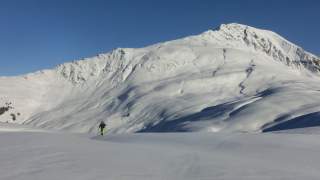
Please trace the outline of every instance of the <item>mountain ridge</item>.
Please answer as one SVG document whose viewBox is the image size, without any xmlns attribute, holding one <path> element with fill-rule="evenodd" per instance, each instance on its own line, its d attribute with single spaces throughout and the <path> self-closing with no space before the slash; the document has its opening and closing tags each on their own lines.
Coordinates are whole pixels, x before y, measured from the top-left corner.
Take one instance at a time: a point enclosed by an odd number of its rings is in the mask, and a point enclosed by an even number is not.
<svg viewBox="0 0 320 180">
<path fill-rule="evenodd" d="M 310 53 L 304 50 L 300 47 L 283 38 L 279 35 L 271 31 L 258 29 L 245 25 L 234 23 L 228 24 L 222 24 L 218 29 L 214 30 L 209 30 L 202 33 L 198 35 L 186 37 L 184 38 L 157 44 L 145 47 L 146 48 L 156 46 L 160 46 L 164 44 L 176 41 L 192 38 L 200 38 L 205 37 L 204 41 L 211 38 L 217 39 L 220 44 L 221 33 L 222 35 L 223 41 L 235 41 L 243 43 L 244 42 L 247 46 L 256 50 L 261 51 L 269 56 L 271 56 L 276 60 L 283 62 L 289 66 L 291 65 L 295 68 L 301 69 L 303 67 L 313 72 L 320 73 L 320 60 L 317 56 Z M 88 59 L 89 61 L 93 59 L 98 58 L 109 56 L 113 56 L 112 58 L 108 57 L 107 59 L 114 59 L 119 60 L 119 57 L 123 56 L 126 51 L 135 51 L 131 48 L 117 48 L 109 53 L 101 54 Z M 265 36 L 260 37 L 256 34 L 260 34 L 263 33 L 267 33 L 267 37 Z M 236 48 L 233 46 L 229 47 L 228 44 L 223 44 L 229 48 Z M 78 62 L 82 62 L 77 60 L 74 65 L 78 65 L 77 61 Z M 274 43 L 278 40 L 281 42 Z M 213 43 L 217 43 L 214 40 Z"/>
</svg>

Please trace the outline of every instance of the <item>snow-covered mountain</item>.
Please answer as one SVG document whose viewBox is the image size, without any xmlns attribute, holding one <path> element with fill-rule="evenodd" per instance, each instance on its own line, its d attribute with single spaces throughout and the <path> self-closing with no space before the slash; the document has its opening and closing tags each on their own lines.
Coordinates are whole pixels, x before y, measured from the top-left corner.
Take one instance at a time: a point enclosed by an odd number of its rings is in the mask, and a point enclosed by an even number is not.
<svg viewBox="0 0 320 180">
<path fill-rule="evenodd" d="M 53 69 L 15 77 L 0 77 L 0 121 L 25 124 L 50 129 L 67 130 L 77 132 L 95 132 L 99 122 L 104 119 L 107 124 L 107 131 L 112 133 L 197 131 L 215 132 L 219 131 L 232 132 L 236 131 L 255 132 L 314 126 L 318 125 L 317 119 L 320 115 L 320 59 L 316 56 L 307 52 L 273 32 L 254 28 L 244 25 L 232 23 L 221 26 L 217 29 L 207 31 L 201 34 L 137 49 L 119 48 L 111 52 L 82 60 L 63 64 Z"/>
</svg>

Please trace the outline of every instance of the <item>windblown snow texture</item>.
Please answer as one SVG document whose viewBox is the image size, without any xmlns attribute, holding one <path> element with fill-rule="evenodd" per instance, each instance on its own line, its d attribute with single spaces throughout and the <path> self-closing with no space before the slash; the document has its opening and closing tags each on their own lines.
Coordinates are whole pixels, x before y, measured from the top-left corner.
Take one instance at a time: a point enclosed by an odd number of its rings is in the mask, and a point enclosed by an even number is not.
<svg viewBox="0 0 320 180">
<path fill-rule="evenodd" d="M 318 169 L 320 162 L 319 152 L 320 146 L 319 135 L 287 134 L 279 134 L 275 133 L 265 134 L 223 133 L 194 133 L 140 134 L 112 135 L 89 138 L 83 135 L 78 135 L 62 133 L 35 132 L 23 130 L 17 127 L 5 127 L 0 124 L 0 158 L 0 180 L 33 180 L 37 179 L 54 180 L 58 179 L 95 180 L 103 179 L 110 180 L 120 179 L 125 180 L 193 180 L 197 179 L 206 180 L 216 179 L 221 180 L 265 180 L 269 179 L 276 180 L 317 180 L 320 176 Z"/>
<path fill-rule="evenodd" d="M 215 132 L 219 131 L 230 132 L 238 131 L 257 132 L 280 129 L 305 127 L 305 123 L 315 126 L 319 123 L 309 123 L 307 119 L 297 117 L 306 117 L 310 114 L 318 112 L 320 107 L 320 99 L 319 58 L 286 40 L 277 34 L 270 31 L 258 29 L 244 25 L 234 23 L 222 25 L 218 29 L 207 31 L 201 34 L 137 49 L 116 49 L 111 52 L 82 60 L 63 64 L 52 70 L 45 70 L 25 75 L 14 77 L 0 77 L 0 107 L 4 107 L 6 102 L 12 102 L 12 108 L 0 114 L 0 121 L 26 124 L 37 127 L 78 132 L 96 132 L 96 128 L 101 119 L 107 123 L 107 132 L 112 133 L 198 131 Z M 16 114 L 16 120 L 12 121 L 12 114 Z"/>
</svg>

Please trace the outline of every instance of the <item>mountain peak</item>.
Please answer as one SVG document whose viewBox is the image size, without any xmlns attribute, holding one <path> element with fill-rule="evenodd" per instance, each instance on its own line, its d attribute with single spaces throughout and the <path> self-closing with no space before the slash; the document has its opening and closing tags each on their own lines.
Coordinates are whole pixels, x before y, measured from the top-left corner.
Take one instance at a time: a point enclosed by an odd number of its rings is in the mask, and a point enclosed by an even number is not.
<svg viewBox="0 0 320 180">
<path fill-rule="evenodd" d="M 188 47 L 194 43 L 199 42 L 212 45 L 212 48 L 238 49 L 255 53 L 262 53 L 295 69 L 307 69 L 313 72 L 320 72 L 319 59 L 315 56 L 290 42 L 279 35 L 271 31 L 255 28 L 247 25 L 236 23 L 231 23 L 227 24 L 221 24 L 217 29 L 209 30 L 199 35 L 176 40 L 174 43 Z M 115 72 L 119 68 L 121 69 L 126 67 L 132 59 L 130 54 L 139 54 L 137 49 L 128 49 L 118 48 L 106 54 L 101 54 L 95 57 L 89 58 L 71 63 L 66 63 L 58 67 L 58 71 L 67 79 L 77 84 L 99 76 L 102 72 Z M 159 44 L 163 49 L 170 48 L 171 45 L 165 42 L 164 43 L 160 43 L 155 46 L 150 46 L 147 48 L 141 48 L 151 52 L 147 55 L 141 55 L 145 58 L 150 56 L 154 52 L 158 52 Z M 187 58 L 192 58 L 192 52 Z M 178 52 L 179 48 L 174 50 Z M 156 60 L 158 57 L 154 57 Z"/>
<path fill-rule="evenodd" d="M 320 59 L 316 56 L 306 51 L 300 47 L 292 43 L 276 33 L 268 30 L 260 29 L 256 28 L 246 25 L 235 23 L 230 23 L 228 24 L 221 24 L 218 28 L 204 32 L 199 37 L 210 43 L 217 44 L 226 48 L 243 49 L 241 50 L 263 53 L 271 57 L 275 60 L 280 61 L 286 64 L 286 65 L 300 69 L 303 67 L 313 72 L 320 72 Z"/>
<path fill-rule="evenodd" d="M 236 23 L 229 23 L 227 24 L 221 24 L 219 27 L 219 29 L 244 29 L 250 27 L 247 25 Z"/>
</svg>

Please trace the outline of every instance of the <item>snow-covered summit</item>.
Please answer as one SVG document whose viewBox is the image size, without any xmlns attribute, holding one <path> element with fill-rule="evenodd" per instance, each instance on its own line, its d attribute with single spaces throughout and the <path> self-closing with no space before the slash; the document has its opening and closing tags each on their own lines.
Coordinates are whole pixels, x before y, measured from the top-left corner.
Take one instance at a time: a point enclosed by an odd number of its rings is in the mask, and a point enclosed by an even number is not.
<svg viewBox="0 0 320 180">
<path fill-rule="evenodd" d="M 320 59 L 316 56 L 304 50 L 300 47 L 290 42 L 279 35 L 271 31 L 259 29 L 245 25 L 234 23 L 229 24 L 222 24 L 219 28 L 215 30 L 210 30 L 200 35 L 205 39 L 209 39 L 212 43 L 218 42 L 223 44 L 231 48 L 239 48 L 246 49 L 250 46 L 250 50 L 259 51 L 266 54 L 274 59 L 282 62 L 289 66 L 297 68 L 301 68 L 303 67 L 313 72 L 320 72 Z"/>
<path fill-rule="evenodd" d="M 188 37 L 181 40 L 176 40 L 172 42 L 180 44 L 182 42 L 190 45 L 199 43 L 199 40 L 205 47 L 207 44 L 219 46 L 223 48 L 241 49 L 246 51 L 259 52 L 271 57 L 275 60 L 282 62 L 287 65 L 297 69 L 305 68 L 313 72 L 320 72 L 320 59 L 316 56 L 304 50 L 300 47 L 295 45 L 274 32 L 260 29 L 236 23 L 232 23 L 228 24 L 223 24 L 218 28 L 214 30 L 209 30 L 199 35 Z M 130 61 L 132 57 L 128 57 L 129 52 L 134 54 L 140 50 L 118 48 L 108 53 L 98 55 L 94 57 L 68 63 L 62 64 L 57 67 L 57 71 L 64 77 L 75 83 L 83 82 L 93 77 L 99 76 L 102 73 L 109 70 L 117 70 L 130 62 L 123 62 L 125 59 Z M 149 53 L 155 51 L 153 50 L 166 45 L 166 43 L 160 43 L 153 46 L 147 47 L 147 49 L 151 52 L 146 52 L 144 59 L 152 54 Z M 168 44 L 173 43 L 169 41 Z"/>
<path fill-rule="evenodd" d="M 155 131 L 262 131 L 291 120 L 300 121 L 310 114 L 315 113 L 320 106 L 319 63 L 319 58 L 307 52 L 273 32 L 259 29 L 244 25 L 233 23 L 220 26 L 218 29 L 207 31 L 201 34 L 137 49 L 119 48 L 107 53 L 93 57 L 60 65 L 54 69 L 11 78 L 0 78 L 0 103 L 5 111 L 0 114 L 0 121 L 22 123 L 44 128 L 69 130 L 79 132 L 94 132 L 98 121 L 105 120 L 108 125 L 108 131 L 117 133 Z M 300 128 L 306 124 L 298 123 Z M 5 107 L 9 103 L 11 108 Z"/>
<path fill-rule="evenodd" d="M 228 24 L 223 24 L 218 28 L 213 30 L 209 30 L 199 35 L 187 37 L 180 40 L 171 41 L 164 43 L 159 43 L 153 46 L 146 47 L 147 51 L 144 57 L 145 58 L 152 55 L 153 50 L 167 45 L 165 44 L 175 43 L 179 44 L 184 43 L 192 45 L 192 44 L 196 45 L 198 43 L 205 46 L 209 44 L 225 48 L 240 49 L 246 51 L 259 52 L 269 56 L 278 61 L 297 69 L 305 68 L 313 72 L 320 72 L 320 59 L 316 56 L 304 50 L 300 47 L 295 45 L 274 32 L 260 29 L 236 23 L 232 23 Z M 96 55 L 97 56 L 69 63 L 62 64 L 57 67 L 57 71 L 62 74 L 62 76 L 76 84 L 87 81 L 87 80 L 100 75 L 109 70 L 116 70 L 126 65 L 125 59 L 130 61 L 133 57 L 128 57 L 128 54 L 137 54 L 137 51 L 144 51 L 142 50 L 123 48 L 118 48 L 108 53 Z"/>
</svg>

